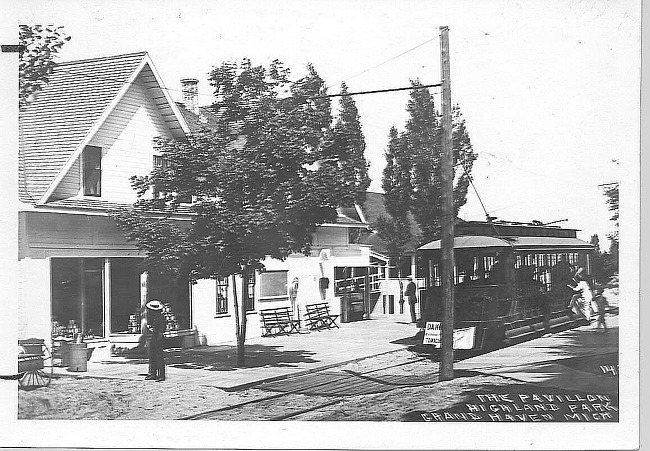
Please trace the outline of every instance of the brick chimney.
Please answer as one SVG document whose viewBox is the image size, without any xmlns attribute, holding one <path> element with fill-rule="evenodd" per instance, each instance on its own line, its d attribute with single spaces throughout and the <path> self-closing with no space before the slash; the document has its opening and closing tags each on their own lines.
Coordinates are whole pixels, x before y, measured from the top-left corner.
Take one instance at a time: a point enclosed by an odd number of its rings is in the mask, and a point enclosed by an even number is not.
<svg viewBox="0 0 650 451">
<path fill-rule="evenodd" d="M 182 95 L 182 100 L 186 109 L 192 112 L 197 115 L 199 114 L 198 93 L 198 80 L 193 78 L 187 78 L 181 79 Z"/>
</svg>

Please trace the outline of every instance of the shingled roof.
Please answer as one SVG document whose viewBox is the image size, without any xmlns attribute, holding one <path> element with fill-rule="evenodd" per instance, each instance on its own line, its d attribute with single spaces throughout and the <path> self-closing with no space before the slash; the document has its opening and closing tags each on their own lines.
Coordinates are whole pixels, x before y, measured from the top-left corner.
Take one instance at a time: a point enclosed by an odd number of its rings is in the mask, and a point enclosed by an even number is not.
<svg viewBox="0 0 650 451">
<path fill-rule="evenodd" d="M 384 202 L 384 194 L 382 193 L 367 191 L 366 198 L 364 203 L 361 207 L 366 220 L 369 224 L 374 225 L 380 216 L 389 217 Z M 385 255 L 389 253 L 388 247 L 385 241 L 381 239 L 376 231 L 372 231 L 361 239 L 362 244 L 366 244 L 372 246 L 373 250 L 381 254 Z M 415 252 L 419 244 L 419 239 L 421 231 L 413 216 L 409 212 L 408 217 L 408 222 L 413 239 L 406 245 L 406 253 Z"/>
<path fill-rule="evenodd" d="M 20 160 L 19 181 L 21 201 L 39 204 L 47 201 L 47 194 L 52 191 L 57 180 L 61 177 L 137 76 L 142 75 L 147 87 L 151 89 L 152 99 L 161 109 L 161 113 L 169 125 L 173 135 L 182 136 L 189 130 L 176 106 L 167 93 L 147 53 L 140 52 L 130 54 L 58 63 L 49 77 L 49 83 L 38 93 L 30 104 L 19 112 L 19 144 Z"/>
</svg>

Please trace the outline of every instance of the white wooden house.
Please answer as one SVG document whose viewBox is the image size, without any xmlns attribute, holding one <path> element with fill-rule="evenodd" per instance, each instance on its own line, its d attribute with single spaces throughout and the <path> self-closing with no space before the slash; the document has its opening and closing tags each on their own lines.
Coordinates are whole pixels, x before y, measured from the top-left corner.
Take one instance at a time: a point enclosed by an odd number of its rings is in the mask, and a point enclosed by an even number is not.
<svg viewBox="0 0 650 451">
<path fill-rule="evenodd" d="M 49 83 L 20 114 L 19 155 L 19 284 L 18 317 L 19 338 L 62 336 L 80 333 L 94 350 L 92 358 L 99 358 L 133 348 L 142 343 L 140 314 L 145 303 L 154 297 L 170 304 L 170 337 L 179 337 L 180 345 L 215 344 L 234 340 L 234 319 L 232 289 L 225 280 L 201 280 L 197 284 L 173 283 L 159 275 L 142 272 L 139 266 L 143 256 L 134 244 L 127 242 L 106 211 L 116 206 L 132 204 L 137 198 L 128 181 L 131 176 L 149 174 L 154 164 L 153 139 L 158 136 L 181 138 L 208 121 L 192 100 L 196 85 L 193 80 L 184 80 L 184 99 L 186 107 L 177 105 L 171 98 L 147 52 L 59 63 L 51 74 Z M 352 217 L 341 210 L 337 223 L 322 225 L 315 234 L 312 256 L 293 256 L 283 262 L 271 260 L 265 262 L 267 271 L 255 275 L 247 284 L 253 299 L 249 307 L 249 334 L 260 335 L 257 311 L 267 306 L 292 305 L 298 312 L 302 304 L 323 299 L 331 303 L 333 310 L 340 309 L 333 282 L 322 294 L 317 282 L 324 277 L 334 282 L 337 268 L 369 266 L 370 246 L 354 243 L 352 231 L 367 227 L 362 214 Z M 174 219 L 189 222 L 191 216 L 179 214 Z"/>
</svg>

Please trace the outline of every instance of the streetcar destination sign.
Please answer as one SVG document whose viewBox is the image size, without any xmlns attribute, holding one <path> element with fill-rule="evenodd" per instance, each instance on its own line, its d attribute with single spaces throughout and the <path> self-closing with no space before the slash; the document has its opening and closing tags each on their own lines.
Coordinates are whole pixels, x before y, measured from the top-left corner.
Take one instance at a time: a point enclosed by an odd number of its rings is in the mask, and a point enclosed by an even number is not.
<svg viewBox="0 0 650 451">
<path fill-rule="evenodd" d="M 471 349 L 474 347 L 476 327 L 468 327 L 464 328 L 454 329 L 453 334 L 453 349 Z M 435 347 L 441 347 L 441 322 L 428 322 L 427 321 L 423 341 L 423 345 L 431 345 Z"/>
</svg>

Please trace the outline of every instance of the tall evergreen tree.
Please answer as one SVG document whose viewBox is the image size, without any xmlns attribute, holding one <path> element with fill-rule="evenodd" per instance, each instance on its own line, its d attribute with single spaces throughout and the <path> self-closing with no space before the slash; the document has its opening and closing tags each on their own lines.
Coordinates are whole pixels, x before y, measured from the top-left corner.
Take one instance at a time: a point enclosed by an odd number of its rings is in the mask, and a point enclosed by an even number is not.
<svg viewBox="0 0 650 451">
<path fill-rule="evenodd" d="M 385 152 L 386 164 L 383 171 L 382 186 L 384 193 L 384 202 L 388 216 L 380 215 L 373 225 L 379 236 L 387 245 L 388 255 L 391 260 L 391 264 L 397 267 L 397 274 L 400 287 L 400 303 L 404 303 L 403 294 L 401 264 L 409 243 L 414 238 L 411 232 L 408 217 L 412 188 L 410 175 L 413 162 L 409 156 L 405 138 L 399 136 L 397 129 L 393 125 L 389 133 L 389 142 Z"/>
<path fill-rule="evenodd" d="M 343 183 L 336 188 L 342 201 L 341 206 L 352 206 L 356 203 L 360 204 L 364 203 L 366 190 L 370 184 L 368 173 L 369 164 L 365 158 L 365 138 L 361 126 L 358 110 L 352 97 L 347 95 L 348 91 L 346 84 L 342 82 L 340 90 L 339 112 L 337 119 L 327 135 L 326 141 L 322 151 L 324 158 L 321 163 L 326 166 L 338 166 Z"/>
<path fill-rule="evenodd" d="M 401 218 L 405 220 L 410 208 L 412 191 L 411 174 L 413 164 L 413 160 L 410 155 L 408 149 L 407 141 L 404 136 L 400 136 L 394 125 L 390 130 L 389 135 L 389 142 L 385 153 L 386 165 L 383 170 L 382 185 L 385 194 L 384 199 L 387 211 L 393 218 Z"/>
<path fill-rule="evenodd" d="M 436 109 L 434 99 L 428 89 L 422 88 L 411 90 L 407 108 L 409 115 L 402 138 L 406 141 L 407 150 L 405 158 L 410 158 L 412 162 L 411 177 L 411 203 L 410 208 L 423 233 L 423 239 L 427 241 L 437 238 L 440 226 L 441 209 L 441 167 L 440 163 L 442 148 L 442 122 L 440 113 Z M 476 157 L 459 106 L 454 106 L 452 113 L 453 128 L 452 133 L 454 169 L 454 194 L 453 192 L 455 215 L 466 202 L 472 168 Z M 415 88 L 423 85 L 416 80 L 411 84 Z"/>
</svg>

